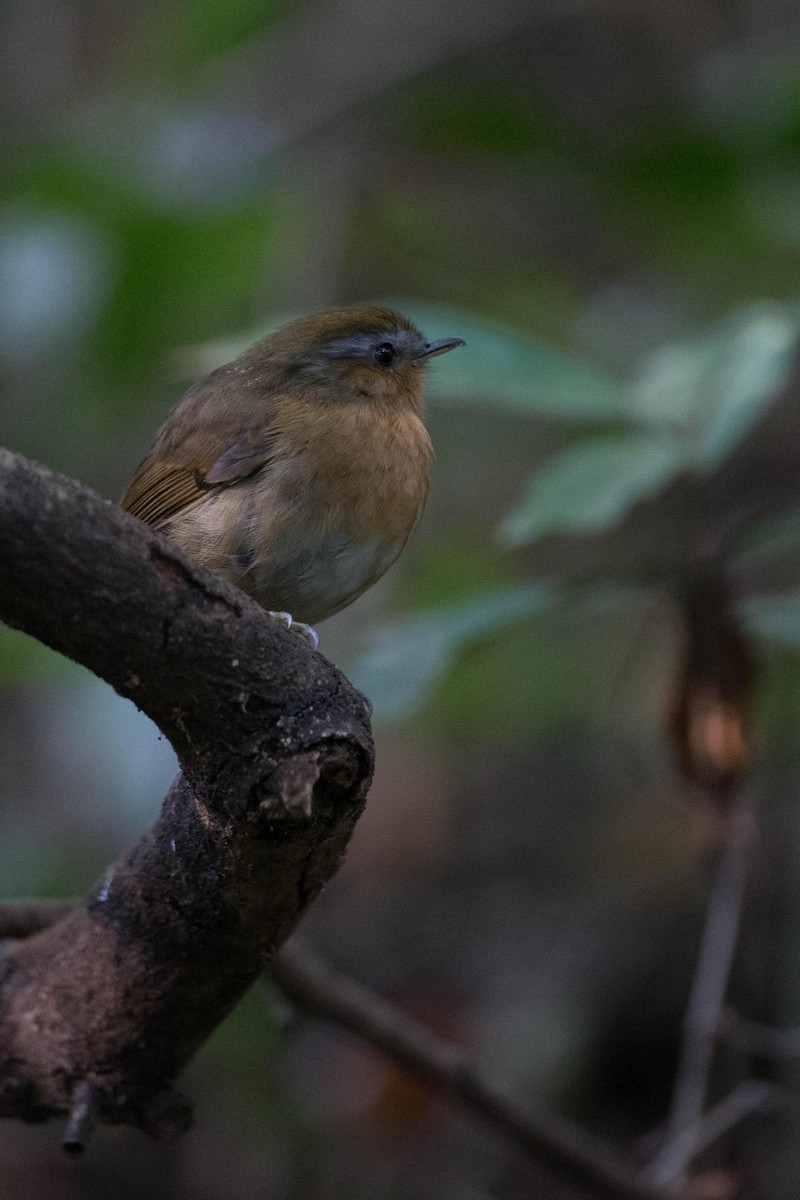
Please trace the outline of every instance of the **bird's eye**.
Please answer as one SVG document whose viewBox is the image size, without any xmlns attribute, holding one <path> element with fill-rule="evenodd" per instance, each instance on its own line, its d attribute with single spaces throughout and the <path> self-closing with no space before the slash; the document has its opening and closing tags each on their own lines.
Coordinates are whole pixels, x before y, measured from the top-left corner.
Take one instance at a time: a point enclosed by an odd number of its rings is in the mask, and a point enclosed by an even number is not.
<svg viewBox="0 0 800 1200">
<path fill-rule="evenodd" d="M 391 365 L 395 358 L 395 349 L 391 343 L 386 342 L 378 345 L 373 351 L 373 358 L 381 367 L 387 367 Z"/>
</svg>

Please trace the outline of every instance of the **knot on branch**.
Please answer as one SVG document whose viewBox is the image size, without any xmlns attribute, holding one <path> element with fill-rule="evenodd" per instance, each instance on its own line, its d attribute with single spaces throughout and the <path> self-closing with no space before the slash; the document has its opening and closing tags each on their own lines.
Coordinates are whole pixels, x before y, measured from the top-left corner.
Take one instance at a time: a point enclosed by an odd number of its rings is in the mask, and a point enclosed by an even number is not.
<svg viewBox="0 0 800 1200">
<path fill-rule="evenodd" d="M 277 764 L 274 769 L 259 785 L 258 817 L 269 822 L 287 820 L 308 821 L 335 797 L 340 804 L 357 782 L 359 771 L 352 752 L 343 747 L 322 747 L 298 754 Z"/>
</svg>

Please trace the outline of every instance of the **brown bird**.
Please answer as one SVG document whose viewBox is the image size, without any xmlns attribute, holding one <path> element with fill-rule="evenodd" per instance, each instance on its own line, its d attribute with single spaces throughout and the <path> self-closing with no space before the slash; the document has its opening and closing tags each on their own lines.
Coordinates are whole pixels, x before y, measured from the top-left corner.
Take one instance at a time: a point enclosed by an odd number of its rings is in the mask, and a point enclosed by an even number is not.
<svg viewBox="0 0 800 1200">
<path fill-rule="evenodd" d="M 165 534 L 192 557 L 232 582 L 318 643 L 311 625 L 341 610 L 377 581 L 398 557 L 423 510 L 428 495 L 431 443 L 422 418 L 423 368 L 430 359 L 465 343 L 455 337 L 429 343 L 407 318 L 385 308 L 335 308 L 291 322 L 195 384 L 172 409 L 121 501 L 122 507 Z"/>
</svg>

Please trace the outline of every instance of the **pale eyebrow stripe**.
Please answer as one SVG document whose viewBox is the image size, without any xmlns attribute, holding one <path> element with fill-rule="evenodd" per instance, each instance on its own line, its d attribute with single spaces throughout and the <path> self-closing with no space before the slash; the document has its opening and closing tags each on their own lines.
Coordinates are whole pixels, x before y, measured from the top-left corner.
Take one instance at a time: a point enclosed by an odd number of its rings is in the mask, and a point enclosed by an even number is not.
<svg viewBox="0 0 800 1200">
<path fill-rule="evenodd" d="M 384 331 L 377 330 L 359 333 L 335 340 L 322 348 L 322 353 L 327 357 L 356 357 L 366 355 L 374 346 L 383 342 L 390 342 L 400 351 L 410 351 L 423 344 L 424 340 L 420 334 L 404 328 L 395 328 L 394 330 Z"/>
<path fill-rule="evenodd" d="M 362 355 L 367 354 L 375 341 L 377 334 L 360 333 L 335 340 L 323 348 L 323 353 L 331 357 L 345 357 Z M 387 340 L 392 335 L 386 334 Z"/>
</svg>

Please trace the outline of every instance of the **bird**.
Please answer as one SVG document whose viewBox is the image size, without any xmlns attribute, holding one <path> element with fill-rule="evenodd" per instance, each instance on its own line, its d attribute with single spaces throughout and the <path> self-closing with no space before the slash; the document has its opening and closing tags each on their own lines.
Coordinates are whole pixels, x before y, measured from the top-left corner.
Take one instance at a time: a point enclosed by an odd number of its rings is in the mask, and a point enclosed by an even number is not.
<svg viewBox="0 0 800 1200">
<path fill-rule="evenodd" d="M 166 536 L 192 558 L 233 583 L 274 616 L 318 646 L 315 625 L 345 608 L 377 581 L 398 558 L 423 511 L 428 496 L 432 446 L 423 418 L 423 370 L 431 359 L 465 344 L 459 337 L 428 341 L 409 319 L 390 309 L 379 307 L 338 307 L 290 321 L 193 385 L 169 413 L 121 499 L 120 506 Z"/>
</svg>

